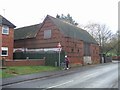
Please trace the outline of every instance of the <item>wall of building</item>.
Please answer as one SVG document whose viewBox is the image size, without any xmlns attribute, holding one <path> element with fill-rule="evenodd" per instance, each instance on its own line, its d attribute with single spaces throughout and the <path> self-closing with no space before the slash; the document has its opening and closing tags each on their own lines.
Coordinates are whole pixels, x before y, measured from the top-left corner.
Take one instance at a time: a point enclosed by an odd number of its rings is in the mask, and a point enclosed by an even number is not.
<svg viewBox="0 0 120 90">
<path fill-rule="evenodd" d="M 69 58 L 71 63 L 78 64 L 82 64 L 83 62 L 83 56 L 84 52 L 83 47 L 83 41 L 71 38 L 67 37 L 65 37 L 65 50 Z"/>
<path fill-rule="evenodd" d="M 45 18 L 47 19 L 42 23 L 44 23 L 41 29 L 40 30 L 40 31 L 37 35 L 36 40 L 39 41 L 35 43 L 40 46 L 37 47 L 44 48 L 56 48 L 59 41 L 62 45 L 63 47 L 64 45 L 63 46 L 64 42 L 64 38 L 62 37 L 64 37 L 57 27 L 54 25 L 54 22 L 53 24 L 49 18 Z M 52 34 L 51 38 L 45 39 L 44 36 L 44 31 L 46 30 L 51 30 L 51 36 Z"/>
<path fill-rule="evenodd" d="M 66 52 L 66 53 L 69 57 L 71 63 L 82 63 L 83 57 L 83 42 L 80 40 L 73 39 L 68 37 L 64 37 L 64 36 L 54 24 L 54 22 L 53 24 L 49 18 L 47 18 L 44 22 L 43 26 L 42 27 L 36 37 L 36 38 L 31 39 L 17 40 L 15 42 L 15 48 L 19 48 L 23 47 L 28 48 L 56 48 L 59 41 L 62 46 L 62 50 Z M 44 39 L 44 30 L 52 30 L 51 34 L 52 32 L 52 34 L 51 38 L 47 39 Z M 74 49 L 73 51 L 71 50 Z"/>
<path fill-rule="evenodd" d="M 8 56 L 4 56 L 6 60 L 13 60 L 13 51 L 14 37 L 14 32 L 13 28 L 9 28 L 9 34 L 7 35 L 2 35 L 2 47 L 8 47 Z"/>
<path fill-rule="evenodd" d="M 35 49 L 44 48 L 56 48 L 59 41 L 62 46 L 62 50 L 65 51 L 68 56 L 70 60 L 70 63 L 77 64 L 83 64 L 84 52 L 84 45 L 83 41 L 75 39 L 69 37 L 65 37 L 61 31 L 60 33 L 60 31 L 49 18 L 45 18 L 47 19 L 42 23 L 44 23 L 42 27 L 36 37 L 36 38 L 31 39 L 17 40 L 16 39 L 14 46 L 15 44 L 15 48 L 24 48 L 22 47 L 29 48 L 35 48 L 33 49 L 37 48 Z M 99 45 L 94 45 L 93 43 L 90 47 L 90 50 L 92 54 L 91 55 L 91 60 L 93 60 L 93 63 L 97 63 L 99 62 L 98 58 L 99 60 L 99 55 L 98 57 L 99 53 L 96 51 L 99 51 L 98 46 Z M 49 30 L 53 31 L 51 32 L 52 34 L 51 38 L 47 39 L 44 39 L 44 30 Z"/>
<path fill-rule="evenodd" d="M 2 60 L 1 53 L 2 41 L 2 27 L 0 25 L 0 60 Z"/>
<path fill-rule="evenodd" d="M 91 59 L 93 64 L 100 63 L 99 48 L 99 45 L 93 44 L 92 43 L 90 47 L 91 51 L 90 49 L 91 53 Z"/>
<path fill-rule="evenodd" d="M 14 43 L 15 46 L 13 47 L 18 48 L 24 47 L 27 48 L 56 48 L 59 41 L 60 43 L 63 39 L 61 34 L 60 33 L 60 32 L 52 22 L 51 24 L 51 20 L 50 22 L 49 18 L 45 20 L 44 24 L 37 35 L 36 38 L 30 39 L 19 40 L 15 40 L 15 45 Z M 52 35 L 51 38 L 45 39 L 44 38 L 44 30 L 51 30 Z"/>
</svg>

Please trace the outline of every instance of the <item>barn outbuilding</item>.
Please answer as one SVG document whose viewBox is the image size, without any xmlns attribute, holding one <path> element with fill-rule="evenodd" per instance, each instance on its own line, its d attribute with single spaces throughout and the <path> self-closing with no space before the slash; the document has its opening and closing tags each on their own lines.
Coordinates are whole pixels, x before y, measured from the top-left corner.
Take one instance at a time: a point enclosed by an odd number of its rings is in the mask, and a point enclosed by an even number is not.
<svg viewBox="0 0 120 90">
<path fill-rule="evenodd" d="M 20 28 L 15 29 L 14 38 L 14 49 L 15 51 L 19 50 L 24 51 L 35 51 L 56 50 L 57 52 L 57 46 L 59 42 L 61 44 L 62 52 L 63 50 L 68 57 L 69 57 L 71 64 L 93 64 L 98 63 L 100 62 L 99 53 L 99 46 L 97 42 L 95 40 L 87 31 L 80 28 L 74 25 L 72 25 L 58 18 L 55 18 L 49 15 L 47 15 L 43 22 L 39 24 L 28 26 Z"/>
</svg>

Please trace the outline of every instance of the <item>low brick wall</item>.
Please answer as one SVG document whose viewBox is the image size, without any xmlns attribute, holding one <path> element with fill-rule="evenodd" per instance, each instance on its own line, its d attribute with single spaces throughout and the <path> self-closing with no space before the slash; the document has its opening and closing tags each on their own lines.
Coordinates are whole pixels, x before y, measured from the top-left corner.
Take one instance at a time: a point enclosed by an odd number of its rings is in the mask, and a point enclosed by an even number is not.
<svg viewBox="0 0 120 90">
<path fill-rule="evenodd" d="M 120 56 L 114 56 L 113 55 L 112 60 L 120 60 Z"/>
<path fill-rule="evenodd" d="M 7 61 L 8 60 L 4 61 L 4 66 L 34 66 L 45 65 L 45 59 L 37 59 L 33 60 L 19 60 Z"/>
</svg>

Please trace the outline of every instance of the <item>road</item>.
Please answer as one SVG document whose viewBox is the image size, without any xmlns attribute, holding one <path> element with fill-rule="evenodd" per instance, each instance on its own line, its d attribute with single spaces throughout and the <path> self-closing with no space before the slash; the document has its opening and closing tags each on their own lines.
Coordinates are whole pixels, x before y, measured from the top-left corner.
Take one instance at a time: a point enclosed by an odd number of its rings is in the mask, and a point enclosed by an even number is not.
<svg viewBox="0 0 120 90">
<path fill-rule="evenodd" d="M 86 67 L 85 65 L 84 68 L 80 68 L 74 69 L 72 71 L 72 69 L 68 71 L 70 73 L 61 76 L 57 75 L 45 78 L 43 78 L 27 81 L 14 84 L 10 84 L 10 85 L 3 86 L 3 88 L 44 88 L 44 90 L 46 90 L 52 88 L 118 88 L 118 76 L 120 77 L 120 75 L 118 75 L 118 67 L 120 70 L 120 65 L 118 66 L 118 63 L 107 63 L 109 64 L 93 65 Z"/>
</svg>

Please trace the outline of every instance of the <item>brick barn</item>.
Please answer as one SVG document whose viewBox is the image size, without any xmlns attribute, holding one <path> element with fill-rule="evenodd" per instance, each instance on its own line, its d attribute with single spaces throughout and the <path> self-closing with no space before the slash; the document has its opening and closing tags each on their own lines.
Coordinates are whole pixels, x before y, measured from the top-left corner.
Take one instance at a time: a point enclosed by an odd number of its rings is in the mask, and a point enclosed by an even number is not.
<svg viewBox="0 0 120 90">
<path fill-rule="evenodd" d="M 42 50 L 47 49 L 56 49 L 57 47 L 57 45 L 60 41 L 61 47 L 62 45 L 62 50 L 65 51 L 69 58 L 71 63 L 74 64 L 85 64 L 89 63 L 93 64 L 95 63 L 99 63 L 99 46 L 97 42 L 95 40 L 87 31 L 70 24 L 57 18 L 55 18 L 51 16 L 47 15 L 43 22 L 40 24 L 33 25 L 20 28 L 16 29 L 15 28 L 14 41 L 14 48 L 15 50 L 32 51 L 30 50 L 38 51 L 42 49 Z"/>
<path fill-rule="evenodd" d="M 9 21 L 7 19 L 0 15 L 0 59 L 1 61 L 3 57 L 7 60 L 13 60 L 13 52 L 14 38 L 14 28 L 17 26 L 14 25 Z"/>
</svg>

